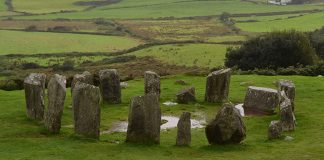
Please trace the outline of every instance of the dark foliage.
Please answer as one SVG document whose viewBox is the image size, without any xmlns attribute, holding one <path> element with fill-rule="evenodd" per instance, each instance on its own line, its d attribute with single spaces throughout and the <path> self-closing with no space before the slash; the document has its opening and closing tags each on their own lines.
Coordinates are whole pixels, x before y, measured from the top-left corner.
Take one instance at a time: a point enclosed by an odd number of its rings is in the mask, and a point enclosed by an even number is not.
<svg viewBox="0 0 324 160">
<path fill-rule="evenodd" d="M 67 60 L 61 65 L 54 65 L 53 68 L 54 71 L 69 71 L 74 69 L 74 61 L 68 60 Z"/>
<path fill-rule="evenodd" d="M 36 63 L 31 62 L 29 63 L 24 63 L 20 66 L 22 66 L 22 69 L 34 69 L 41 68 L 41 66 L 40 65 Z"/>
<path fill-rule="evenodd" d="M 310 33 L 310 38 L 311 42 L 313 45 L 315 49 L 317 54 L 320 58 L 324 59 L 324 27 L 320 28 L 322 29 L 316 30 L 314 32 Z"/>
<path fill-rule="evenodd" d="M 232 67 L 236 66 L 242 70 L 265 69 L 272 69 L 285 68 L 290 66 L 307 65 L 312 65 L 317 61 L 317 57 L 308 37 L 304 33 L 292 30 L 290 31 L 286 31 L 272 32 L 247 41 L 240 47 L 236 48 L 228 48 L 226 55 L 225 65 L 228 67 Z"/>
</svg>

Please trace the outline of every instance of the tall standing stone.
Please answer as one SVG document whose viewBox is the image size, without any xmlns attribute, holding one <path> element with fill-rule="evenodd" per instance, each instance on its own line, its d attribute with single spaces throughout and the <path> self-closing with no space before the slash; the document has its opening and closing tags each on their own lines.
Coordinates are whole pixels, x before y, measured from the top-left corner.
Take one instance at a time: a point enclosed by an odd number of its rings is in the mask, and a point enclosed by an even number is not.
<svg viewBox="0 0 324 160">
<path fill-rule="evenodd" d="M 26 106 L 27 117 L 31 119 L 39 120 L 43 120 L 44 116 L 44 110 L 45 106 L 44 102 L 45 96 L 45 89 L 46 75 L 44 74 L 31 73 L 28 77 L 25 78 L 24 83 L 25 94 Z"/>
<path fill-rule="evenodd" d="M 74 75 L 73 79 L 71 83 L 71 92 L 72 92 L 77 82 L 80 82 L 92 85 L 94 84 L 94 79 L 93 75 L 89 72 L 88 71 L 84 71 L 82 74 L 78 74 Z"/>
<path fill-rule="evenodd" d="M 249 86 L 245 98 L 243 108 L 244 106 L 245 113 L 250 114 L 267 115 L 272 114 L 276 111 L 275 110 L 279 105 L 279 95 L 277 90 L 269 88 L 268 88 Z"/>
<path fill-rule="evenodd" d="M 177 133 L 176 145 L 181 146 L 189 146 L 191 142 L 191 119 L 190 121 L 191 114 L 188 112 L 184 112 L 181 116 L 178 122 L 177 126 L 178 130 Z"/>
<path fill-rule="evenodd" d="M 278 84 L 279 91 L 284 91 L 289 99 L 290 99 L 291 103 L 292 109 L 294 112 L 295 104 L 295 96 L 296 92 L 295 89 L 295 85 L 292 81 L 286 80 L 280 80 L 279 79 Z"/>
<path fill-rule="evenodd" d="M 144 75 L 145 83 L 145 95 L 150 94 L 154 94 L 160 96 L 161 91 L 160 86 L 160 77 L 157 73 L 150 71 L 146 71 Z"/>
<path fill-rule="evenodd" d="M 108 69 L 106 70 L 102 70 L 99 72 L 100 84 L 100 89 L 103 100 L 106 103 L 116 104 L 121 103 L 121 95 L 120 78 L 118 73 L 116 69 Z"/>
<path fill-rule="evenodd" d="M 211 144 L 237 144 L 244 140 L 246 137 L 246 128 L 242 118 L 238 110 L 231 104 L 225 104 L 223 108 L 220 110 L 216 116 L 217 117 L 206 126 L 205 131 L 208 141 Z"/>
<path fill-rule="evenodd" d="M 207 76 L 206 88 L 205 97 L 205 101 L 213 103 L 222 102 L 224 102 L 228 100 L 229 91 L 231 74 L 231 69 L 220 69 L 222 70 L 215 71 L 211 73 Z"/>
<path fill-rule="evenodd" d="M 50 79 L 50 80 L 48 84 L 48 105 L 47 109 L 45 113 L 45 127 L 49 132 L 54 133 L 59 133 L 61 126 L 61 118 L 63 113 L 65 97 L 66 97 L 66 78 L 63 76 L 56 74 Z"/>
<path fill-rule="evenodd" d="M 280 119 L 282 126 L 282 130 L 285 131 L 293 131 L 295 128 L 295 121 L 296 121 L 294 113 L 292 109 L 292 105 L 290 99 L 289 99 L 284 91 L 281 91 L 281 96 L 280 111 Z"/>
<path fill-rule="evenodd" d="M 92 85 L 87 84 L 79 82 L 75 85 L 73 92 L 73 101 L 74 121 L 74 125 L 75 133 L 78 134 L 88 137 L 98 139 L 99 137 L 100 129 L 99 131 L 100 125 L 100 92 L 99 88 Z"/>
<path fill-rule="evenodd" d="M 149 94 L 149 95 L 133 97 L 130 104 L 130 110 L 128 120 L 128 126 L 127 133 L 126 142 L 133 143 L 148 143 L 159 144 L 160 142 L 160 136 L 161 114 L 161 110 L 159 104 L 159 99 L 157 95 Z"/>
</svg>

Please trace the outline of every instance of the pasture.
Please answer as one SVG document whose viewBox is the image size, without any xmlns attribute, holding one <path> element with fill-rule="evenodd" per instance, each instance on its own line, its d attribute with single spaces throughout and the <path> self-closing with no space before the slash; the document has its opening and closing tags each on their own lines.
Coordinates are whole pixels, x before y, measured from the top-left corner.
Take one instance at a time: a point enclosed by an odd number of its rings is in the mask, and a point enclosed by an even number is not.
<svg viewBox="0 0 324 160">
<path fill-rule="evenodd" d="M 279 76 L 257 76 L 251 75 L 245 76 L 240 75 L 233 76 L 230 89 L 230 100 L 235 103 L 242 102 L 244 97 L 247 86 L 241 86 L 241 82 L 249 82 L 259 86 L 274 87 L 273 81 L 280 79 L 288 79 L 293 80 L 296 84 L 297 91 L 296 104 L 296 115 L 298 123 L 296 131 L 284 134 L 294 137 L 294 141 L 277 140 L 271 141 L 267 140 L 267 127 L 271 120 L 278 119 L 278 115 L 262 117 L 245 117 L 244 121 L 247 127 L 247 138 L 241 145 L 223 145 L 209 146 L 205 137 L 204 129 L 194 129 L 192 132 L 192 143 L 191 147 L 174 147 L 176 134 L 176 129 L 170 129 L 161 132 L 161 144 L 157 146 L 133 145 L 124 143 L 125 137 L 125 133 L 102 134 L 99 141 L 80 139 L 73 135 L 72 118 L 70 91 L 67 91 L 67 96 L 62 123 L 63 127 L 61 133 L 57 135 L 46 135 L 42 123 L 37 122 L 26 119 L 25 110 L 24 94 L 23 91 L 0 91 L 1 110 L 0 117 L 2 132 L 0 132 L 0 150 L 1 158 L 6 159 L 152 159 L 153 154 L 155 159 L 227 159 L 274 159 L 280 159 L 284 157 L 292 158 L 297 160 L 302 159 L 323 159 L 323 145 L 313 145 L 323 143 L 323 126 L 322 122 L 323 112 L 321 97 L 324 93 L 323 88 L 323 77 Z M 204 91 L 205 87 L 205 77 L 195 77 L 178 75 L 178 76 L 165 77 L 162 81 L 162 89 L 161 102 L 174 99 L 175 93 L 185 86 L 174 85 L 175 81 L 181 79 L 196 87 L 198 101 L 196 104 L 180 105 L 170 107 L 161 105 L 163 115 L 171 115 L 178 116 L 184 111 L 189 111 L 193 113 L 199 113 L 206 116 L 207 122 L 215 116 L 216 112 L 221 106 L 217 104 L 211 104 L 203 102 Z M 125 121 L 127 117 L 130 97 L 143 94 L 143 79 L 129 81 L 129 88 L 122 90 L 122 104 L 118 105 L 105 105 L 101 106 L 102 111 L 101 116 L 101 132 L 110 128 L 114 122 Z"/>
<path fill-rule="evenodd" d="M 79 34 L 57 33 L 33 32 L 14 31 L 10 31 L 0 30 L 0 47 L 1 49 L 0 54 L 4 55 L 9 54 L 32 54 L 53 53 L 76 52 L 111 52 L 123 50 L 139 45 L 142 42 L 133 38 L 127 37 L 111 36 L 91 35 Z"/>
</svg>

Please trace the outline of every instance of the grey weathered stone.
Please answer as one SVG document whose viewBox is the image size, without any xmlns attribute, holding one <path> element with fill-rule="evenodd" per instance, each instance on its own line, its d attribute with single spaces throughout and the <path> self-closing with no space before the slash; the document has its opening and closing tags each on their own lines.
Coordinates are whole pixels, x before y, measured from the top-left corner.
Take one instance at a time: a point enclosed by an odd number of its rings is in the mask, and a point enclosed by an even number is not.
<svg viewBox="0 0 324 160">
<path fill-rule="evenodd" d="M 295 85 L 292 81 L 286 80 L 280 80 L 277 82 L 279 91 L 284 91 L 289 99 L 290 99 L 292 108 L 293 112 L 294 111 L 295 105 L 294 100 L 295 102 L 295 96 L 296 92 L 295 89 Z"/>
<path fill-rule="evenodd" d="M 188 112 L 184 112 L 181 116 L 178 122 L 177 127 L 178 128 L 177 133 L 176 145 L 181 146 L 189 146 L 191 142 L 191 119 L 190 121 L 191 114 Z"/>
<path fill-rule="evenodd" d="M 50 80 L 48 84 L 48 105 L 47 109 L 45 113 L 45 127 L 49 132 L 53 133 L 57 133 L 60 131 L 61 125 L 61 118 L 63 113 L 65 97 L 66 97 L 66 78 L 63 76 L 55 74 Z"/>
<path fill-rule="evenodd" d="M 281 137 L 282 131 L 282 127 L 281 122 L 276 120 L 277 121 L 271 121 L 271 122 L 268 129 L 268 139 L 277 139 Z"/>
<path fill-rule="evenodd" d="M 154 72 L 150 71 L 146 71 L 144 75 L 145 83 L 145 95 L 148 94 L 155 94 L 159 96 L 160 96 L 161 91 L 160 88 L 160 76 Z"/>
<path fill-rule="evenodd" d="M 188 83 L 183 80 L 177 80 L 176 79 L 175 84 L 180 85 L 188 85 Z"/>
<path fill-rule="evenodd" d="M 177 93 L 176 97 L 177 95 L 177 99 L 178 103 L 187 104 L 190 102 L 192 102 L 196 101 L 195 94 L 195 89 L 194 87 L 190 87 L 190 88 L 183 90 L 178 93 Z"/>
<path fill-rule="evenodd" d="M 284 91 L 281 91 L 281 95 L 280 112 L 280 119 L 282 126 L 282 130 L 285 131 L 293 131 L 295 128 L 295 117 L 294 113 L 292 109 L 292 105 L 290 99 L 289 99 Z"/>
<path fill-rule="evenodd" d="M 211 73 L 207 76 L 206 88 L 205 97 L 205 101 L 213 103 L 220 102 L 226 102 L 228 99 L 229 90 L 231 74 L 231 69 L 220 69 L 222 70 L 215 71 Z"/>
<path fill-rule="evenodd" d="M 98 139 L 99 137 L 100 129 L 99 131 L 100 125 L 100 92 L 99 88 L 92 85 L 87 84 L 79 82 L 77 82 L 74 88 L 73 93 L 73 100 L 74 122 L 74 129 L 76 134 L 82 135 L 87 137 L 94 138 Z"/>
<path fill-rule="evenodd" d="M 99 72 L 100 84 L 100 89 L 103 100 L 106 103 L 116 104 L 121 103 L 121 93 L 120 78 L 118 73 L 116 69 L 108 69 L 106 70 L 102 70 Z"/>
<path fill-rule="evenodd" d="M 237 144 L 244 140 L 246 136 L 246 128 L 242 118 L 238 110 L 231 104 L 225 104 L 223 108 L 220 110 L 216 116 L 217 117 L 206 126 L 205 131 L 208 141 L 211 144 Z"/>
<path fill-rule="evenodd" d="M 31 119 L 39 120 L 43 120 L 44 116 L 44 112 L 45 106 L 44 102 L 45 96 L 45 89 L 46 75 L 44 74 L 31 73 L 28 77 L 25 78 L 24 83 L 25 94 L 26 106 L 27 117 Z"/>
<path fill-rule="evenodd" d="M 278 91 L 273 89 L 267 88 L 258 87 L 250 86 L 247 91 L 244 102 L 243 106 L 246 114 L 251 114 L 266 115 L 273 114 L 278 106 L 279 104 L 279 96 Z"/>
<path fill-rule="evenodd" d="M 126 142 L 135 143 L 148 143 L 159 144 L 160 142 L 160 136 L 161 114 L 161 110 L 159 104 L 159 99 L 157 95 L 151 94 L 147 94 L 149 95 L 133 97 L 130 104 L 130 110 L 128 120 L 128 126 L 127 133 Z"/>
<path fill-rule="evenodd" d="M 84 71 L 82 74 L 78 74 L 74 75 L 73 79 L 71 83 L 71 94 L 74 88 L 76 83 L 79 82 L 80 82 L 92 85 L 94 84 L 94 79 L 93 75 L 89 72 L 88 71 Z"/>
</svg>

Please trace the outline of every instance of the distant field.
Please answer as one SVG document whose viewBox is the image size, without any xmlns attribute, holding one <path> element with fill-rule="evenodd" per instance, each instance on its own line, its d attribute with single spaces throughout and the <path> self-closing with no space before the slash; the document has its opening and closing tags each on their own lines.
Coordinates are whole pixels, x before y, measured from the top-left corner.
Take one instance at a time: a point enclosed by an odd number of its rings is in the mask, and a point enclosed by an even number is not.
<svg viewBox="0 0 324 160">
<path fill-rule="evenodd" d="M 86 8 L 88 6 L 79 6 L 72 4 L 79 1 L 82 1 L 80 0 L 12 0 L 12 2 L 15 11 L 33 13 L 47 13 L 65 11 L 78 11 Z M 84 1 L 90 1 L 88 0 L 81 0 Z"/>
<path fill-rule="evenodd" d="M 129 20 L 117 21 L 137 35 L 143 37 L 147 39 L 151 39 L 161 41 L 173 41 L 196 40 L 205 40 L 209 38 L 222 35 L 235 34 L 232 30 L 216 19 L 209 20 Z"/>
<path fill-rule="evenodd" d="M 5 0 L 0 0 L 0 13 L 2 11 L 6 11 L 7 10 L 7 6 L 5 4 Z"/>
<path fill-rule="evenodd" d="M 140 41 L 129 37 L 109 36 L 86 35 L 78 34 L 52 33 L 29 32 L 11 31 L 5 31 L 1 30 L 0 33 L 0 54 L 26 54 L 49 53 L 77 52 L 109 52 L 122 50 L 137 46 L 141 43 Z"/>
<path fill-rule="evenodd" d="M 251 20 L 257 22 L 239 22 L 235 25 L 245 31 L 254 32 L 266 32 L 276 30 L 291 29 L 295 29 L 303 31 L 310 31 L 321 28 L 324 24 L 324 12 L 319 12 L 321 13 L 316 13 L 303 15 L 299 15 L 277 16 L 270 16 L 260 17 L 238 18 L 236 20 L 246 21 Z"/>
<path fill-rule="evenodd" d="M 151 56 L 156 58 L 164 62 L 171 64 L 182 65 L 187 66 L 210 67 L 208 68 L 216 67 L 224 65 L 225 53 L 228 46 L 224 45 L 206 44 L 185 44 L 183 45 L 168 45 L 156 46 L 149 48 L 130 53 L 130 55 L 135 55 L 141 57 L 147 56 Z"/>
<path fill-rule="evenodd" d="M 129 19 L 148 18 L 171 17 L 186 17 L 197 16 L 218 15 L 224 12 L 234 13 L 238 14 L 243 13 L 263 13 L 274 12 L 291 11 L 306 10 L 323 9 L 322 4 L 291 5 L 283 6 L 270 5 L 264 4 L 260 4 L 252 3 L 247 1 L 233 0 L 223 1 L 219 0 L 203 1 L 184 1 L 180 0 L 174 1 L 170 0 L 166 2 L 160 2 L 159 4 L 157 0 L 155 0 L 152 2 L 145 0 L 139 0 L 135 1 L 129 0 L 124 0 L 119 3 L 97 8 L 86 12 L 63 13 L 33 16 L 20 17 L 20 18 L 35 19 L 54 19 L 58 18 L 81 19 L 103 18 L 118 19 Z"/>
</svg>

